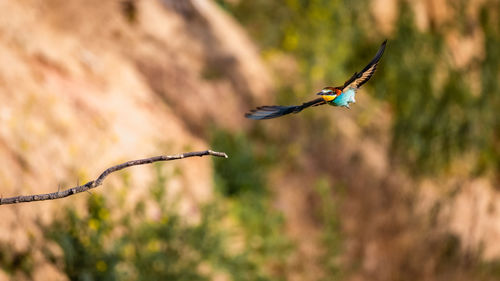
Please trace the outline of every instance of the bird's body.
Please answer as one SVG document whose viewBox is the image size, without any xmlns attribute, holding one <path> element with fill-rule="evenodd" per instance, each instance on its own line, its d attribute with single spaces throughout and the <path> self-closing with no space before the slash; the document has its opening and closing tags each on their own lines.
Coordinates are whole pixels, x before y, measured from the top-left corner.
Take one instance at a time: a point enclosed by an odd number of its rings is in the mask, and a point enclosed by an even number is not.
<svg viewBox="0 0 500 281">
<path fill-rule="evenodd" d="M 348 108 L 350 103 L 356 103 L 355 98 L 356 90 L 351 88 L 349 88 L 332 100 L 327 102 L 327 104 L 334 106 L 340 106 Z"/>
<path fill-rule="evenodd" d="M 382 43 L 382 44 L 377 53 L 370 63 L 359 73 L 354 73 L 352 77 L 345 82 L 343 86 L 333 87 L 326 87 L 320 92 L 316 94 L 322 97 L 296 106 L 263 106 L 259 107 L 244 115 L 248 118 L 256 120 L 276 118 L 291 113 L 297 113 L 310 106 L 317 106 L 325 104 L 349 108 L 351 103 L 356 103 L 355 96 L 358 89 L 371 78 L 375 71 L 379 61 L 384 52 L 387 40 Z"/>
</svg>

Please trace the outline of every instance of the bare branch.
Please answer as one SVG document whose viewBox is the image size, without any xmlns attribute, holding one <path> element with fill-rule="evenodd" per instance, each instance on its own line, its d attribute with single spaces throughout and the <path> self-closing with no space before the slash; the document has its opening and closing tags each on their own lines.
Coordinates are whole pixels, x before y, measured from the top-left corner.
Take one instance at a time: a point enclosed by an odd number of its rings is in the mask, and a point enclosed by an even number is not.
<svg viewBox="0 0 500 281">
<path fill-rule="evenodd" d="M 161 161 L 168 161 L 181 159 L 190 157 L 199 156 L 199 157 L 208 155 L 212 156 L 228 158 L 228 156 L 223 152 L 217 152 L 209 150 L 204 151 L 191 152 L 169 156 L 159 156 L 143 159 L 129 161 L 109 168 L 102 172 L 98 178 L 83 185 L 78 185 L 75 187 L 60 191 L 58 187 L 58 192 L 43 194 L 11 197 L 9 198 L 0 198 L 0 205 L 12 204 L 37 201 L 59 199 L 79 193 L 88 191 L 101 185 L 106 177 L 110 174 L 128 167 L 146 164 Z"/>
</svg>

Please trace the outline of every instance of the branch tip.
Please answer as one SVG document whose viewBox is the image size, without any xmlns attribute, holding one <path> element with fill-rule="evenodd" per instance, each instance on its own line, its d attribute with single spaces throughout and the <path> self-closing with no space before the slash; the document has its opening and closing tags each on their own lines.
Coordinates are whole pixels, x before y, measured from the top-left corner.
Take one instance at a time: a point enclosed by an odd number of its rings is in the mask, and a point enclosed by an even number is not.
<svg viewBox="0 0 500 281">
<path fill-rule="evenodd" d="M 226 153 L 222 152 L 212 151 L 213 150 L 209 150 L 207 151 L 209 155 L 225 158 L 228 158 L 228 155 Z"/>
</svg>

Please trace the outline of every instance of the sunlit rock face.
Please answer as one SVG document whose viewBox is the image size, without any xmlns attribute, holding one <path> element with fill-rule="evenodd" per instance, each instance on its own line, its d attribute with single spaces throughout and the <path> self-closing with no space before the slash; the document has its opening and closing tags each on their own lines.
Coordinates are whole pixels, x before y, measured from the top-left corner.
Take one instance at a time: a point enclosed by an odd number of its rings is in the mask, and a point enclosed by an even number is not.
<svg viewBox="0 0 500 281">
<path fill-rule="evenodd" d="M 255 48 L 239 26 L 211 1 L 196 1 L 185 7 L 171 6 L 168 1 L 86 1 L 0 1 L 0 65 L 0 157 L 0 183 L 3 197 L 32 193 L 49 193 L 92 180 L 108 167 L 128 160 L 209 148 L 207 140 L 212 123 L 230 130 L 246 126 L 243 114 L 247 108 L 246 103 L 269 92 L 270 80 Z M 210 158 L 195 158 L 163 164 L 171 177 L 166 186 L 168 192 L 181 195 L 180 212 L 197 217 L 199 203 L 210 198 L 212 191 L 212 170 Z M 11 244 L 17 250 L 29 247 L 29 233 L 38 233 L 32 222 L 36 217 L 49 222 L 63 204 L 79 205 L 90 194 L 80 194 L 63 200 L 2 207 L 0 227 L 12 231 L 1 231 L 0 240 Z M 109 177 L 95 193 L 111 193 L 123 187 L 125 180 L 130 199 L 144 193 L 154 179 L 154 169 L 150 167 L 135 167 Z"/>
</svg>

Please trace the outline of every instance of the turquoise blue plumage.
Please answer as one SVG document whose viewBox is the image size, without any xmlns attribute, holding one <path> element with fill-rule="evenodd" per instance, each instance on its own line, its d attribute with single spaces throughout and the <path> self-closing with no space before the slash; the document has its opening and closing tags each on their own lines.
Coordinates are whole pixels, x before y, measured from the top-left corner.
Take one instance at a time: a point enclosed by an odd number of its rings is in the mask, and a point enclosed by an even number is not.
<svg viewBox="0 0 500 281">
<path fill-rule="evenodd" d="M 269 119 L 278 117 L 292 113 L 297 113 L 308 107 L 326 104 L 348 108 L 350 108 L 350 104 L 355 103 L 355 96 L 358 89 L 372 77 L 385 50 L 387 40 L 385 40 L 380 47 L 377 53 L 367 66 L 362 71 L 354 73 L 351 78 L 346 81 L 343 86 L 333 87 L 325 87 L 318 93 L 321 97 L 308 102 L 303 103 L 302 105 L 288 106 L 261 106 L 245 114 L 245 117 L 256 120 Z"/>
<path fill-rule="evenodd" d="M 332 101 L 326 102 L 330 105 L 335 106 L 340 106 L 349 108 L 349 104 L 357 102 L 355 100 L 356 89 L 350 88 L 349 89 L 344 91 L 334 99 Z"/>
</svg>

